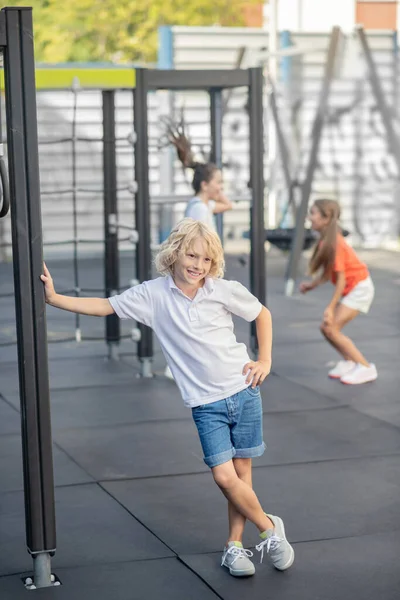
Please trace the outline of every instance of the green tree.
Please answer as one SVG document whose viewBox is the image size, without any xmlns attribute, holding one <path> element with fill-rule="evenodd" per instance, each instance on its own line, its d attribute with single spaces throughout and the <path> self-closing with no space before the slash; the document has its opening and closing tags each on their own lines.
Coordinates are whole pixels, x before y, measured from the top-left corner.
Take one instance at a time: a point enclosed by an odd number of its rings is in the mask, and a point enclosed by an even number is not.
<svg viewBox="0 0 400 600">
<path fill-rule="evenodd" d="M 67 0 L 63 3 L 59 0 L 30 0 L 29 4 L 33 7 L 36 60 L 51 63 L 77 61 L 154 62 L 157 55 L 157 33 L 159 25 L 183 25 L 208 26 L 213 25 L 238 26 L 243 25 L 243 0 Z M 26 0 L 11 0 L 7 6 L 27 6 Z M 259 4 L 259 0 L 248 0 L 245 4 Z"/>
</svg>

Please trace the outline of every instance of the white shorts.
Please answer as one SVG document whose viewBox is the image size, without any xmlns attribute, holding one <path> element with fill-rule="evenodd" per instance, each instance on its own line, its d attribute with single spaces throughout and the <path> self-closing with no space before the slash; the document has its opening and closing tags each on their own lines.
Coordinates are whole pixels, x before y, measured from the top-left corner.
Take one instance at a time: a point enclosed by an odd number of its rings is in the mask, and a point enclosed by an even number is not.
<svg viewBox="0 0 400 600">
<path fill-rule="evenodd" d="M 348 307 L 363 313 L 368 313 L 374 298 L 375 290 L 371 277 L 366 277 L 368 278 L 360 282 L 345 296 L 341 298 L 341 303 Z"/>
</svg>

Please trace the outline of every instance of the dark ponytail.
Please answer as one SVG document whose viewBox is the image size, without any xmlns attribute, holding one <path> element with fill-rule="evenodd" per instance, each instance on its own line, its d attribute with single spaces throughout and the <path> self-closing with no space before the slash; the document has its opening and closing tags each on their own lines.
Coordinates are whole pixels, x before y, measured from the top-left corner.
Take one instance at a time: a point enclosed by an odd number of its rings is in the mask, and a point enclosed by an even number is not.
<svg viewBox="0 0 400 600">
<path fill-rule="evenodd" d="M 164 119 L 165 129 L 165 137 L 168 143 L 174 146 L 176 149 L 178 157 L 183 167 L 193 169 L 194 173 L 192 183 L 193 189 L 196 195 L 201 192 L 201 184 L 210 182 L 218 168 L 215 164 L 210 162 L 202 163 L 195 161 L 190 141 L 186 136 L 183 119 L 182 117 L 180 123 L 176 124 L 170 119 Z"/>
</svg>

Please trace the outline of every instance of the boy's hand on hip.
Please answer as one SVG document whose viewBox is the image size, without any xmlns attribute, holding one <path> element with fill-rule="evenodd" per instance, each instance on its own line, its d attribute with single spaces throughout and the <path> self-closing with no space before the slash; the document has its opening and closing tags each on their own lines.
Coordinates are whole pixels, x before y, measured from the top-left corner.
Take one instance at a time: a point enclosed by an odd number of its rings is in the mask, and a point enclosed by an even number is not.
<svg viewBox="0 0 400 600">
<path fill-rule="evenodd" d="M 245 365 L 243 371 L 243 375 L 247 375 L 246 379 L 246 383 L 251 385 L 252 388 L 254 388 L 262 383 L 269 374 L 271 370 L 271 361 L 257 360 L 259 361 L 251 361 Z"/>
</svg>

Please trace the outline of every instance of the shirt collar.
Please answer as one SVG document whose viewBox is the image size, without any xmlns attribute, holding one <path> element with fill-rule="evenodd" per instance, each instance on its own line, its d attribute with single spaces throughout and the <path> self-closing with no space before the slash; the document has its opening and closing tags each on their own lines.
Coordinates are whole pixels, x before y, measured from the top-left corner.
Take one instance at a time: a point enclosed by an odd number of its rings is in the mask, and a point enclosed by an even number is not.
<svg viewBox="0 0 400 600">
<path fill-rule="evenodd" d="M 206 277 L 204 285 L 201 289 L 207 294 L 210 294 L 214 289 L 215 284 L 213 278 L 209 277 Z M 176 285 L 171 275 L 167 275 L 167 284 L 170 289 L 177 289 L 181 291 Z"/>
</svg>

